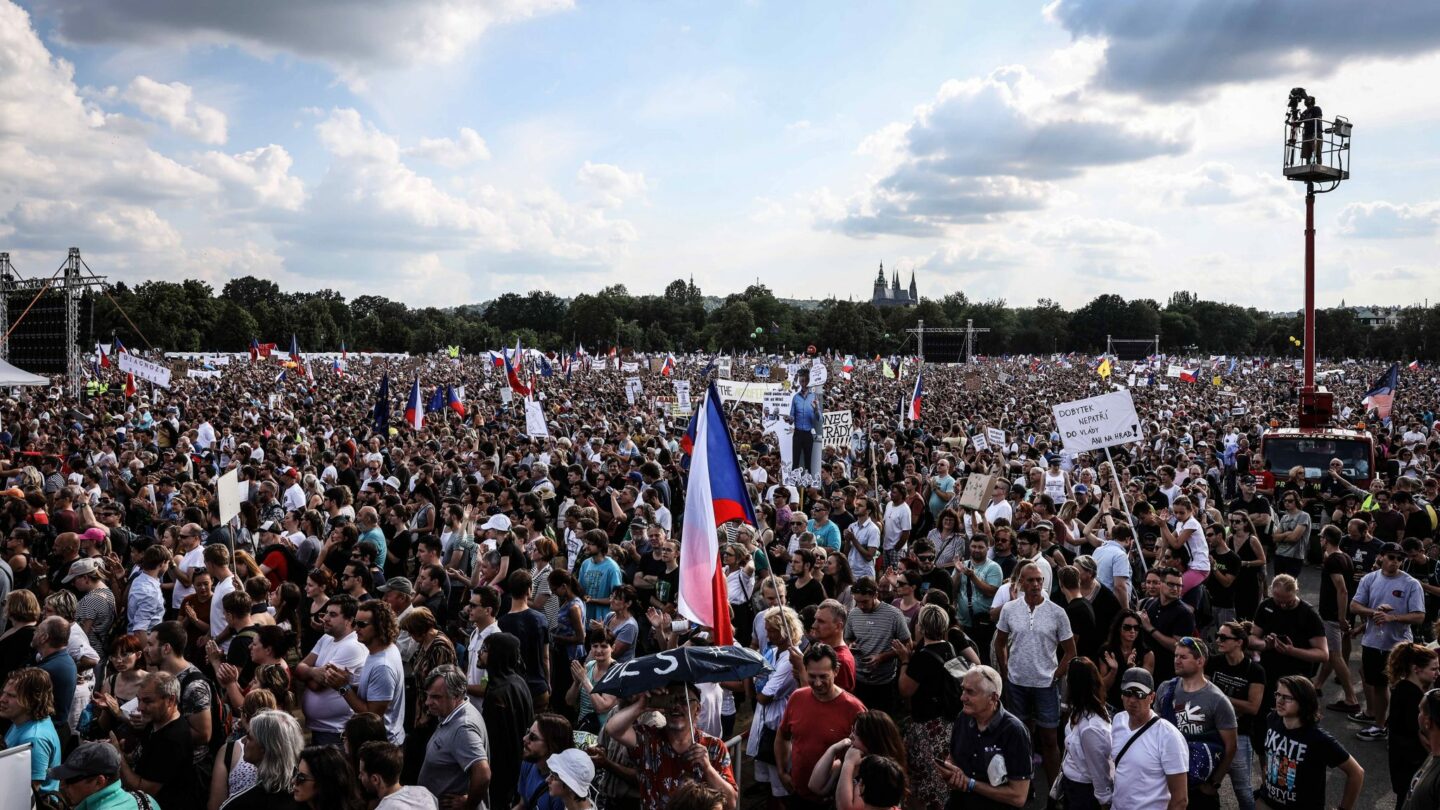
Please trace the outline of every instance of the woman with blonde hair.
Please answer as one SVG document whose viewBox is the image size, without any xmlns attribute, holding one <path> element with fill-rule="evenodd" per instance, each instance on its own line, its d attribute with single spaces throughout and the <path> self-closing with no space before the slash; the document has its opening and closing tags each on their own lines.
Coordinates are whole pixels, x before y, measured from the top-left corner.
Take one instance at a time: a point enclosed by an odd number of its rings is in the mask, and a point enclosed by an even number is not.
<svg viewBox="0 0 1440 810">
<path fill-rule="evenodd" d="M 746 753 L 755 760 L 755 781 L 769 783 L 772 798 L 779 800 L 791 794 L 782 784 L 782 772 L 776 767 L 774 759 L 775 738 L 789 699 L 798 686 L 795 663 L 800 654 L 800 643 L 805 634 L 798 613 L 787 607 L 772 607 L 763 613 L 763 625 L 768 644 L 763 657 L 773 669 L 763 680 L 756 678 L 755 693 L 757 707 L 752 720 L 752 726 Z"/>
</svg>

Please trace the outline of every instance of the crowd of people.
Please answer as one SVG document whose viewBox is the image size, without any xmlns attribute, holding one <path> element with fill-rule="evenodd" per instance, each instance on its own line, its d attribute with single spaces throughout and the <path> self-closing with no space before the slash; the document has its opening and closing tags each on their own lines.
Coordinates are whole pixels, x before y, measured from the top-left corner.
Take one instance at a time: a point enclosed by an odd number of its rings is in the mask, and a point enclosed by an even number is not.
<svg viewBox="0 0 1440 810">
<path fill-rule="evenodd" d="M 0 603 L 0 722 L 7 747 L 30 744 L 31 788 L 46 805 L 85 808 L 535 809 L 988 808 L 1057 802 L 1068 808 L 1217 807 L 1228 789 L 1241 809 L 1324 807 L 1327 779 L 1343 783 L 1342 810 L 1354 810 L 1367 773 L 1348 751 L 1383 744 L 1397 808 L 1434 808 L 1440 800 L 1440 667 L 1435 651 L 1440 388 L 1423 372 L 1406 376 L 1389 423 L 1360 426 L 1375 438 L 1373 484 L 1358 488 L 1339 468 L 1274 472 L 1260 454 L 1261 434 L 1291 421 L 1294 367 L 1249 360 L 1223 384 L 1133 385 L 1145 438 L 1102 454 L 1066 450 L 1048 407 L 1112 387 L 1080 358 L 985 359 L 962 367 L 926 366 L 922 419 L 898 419 L 895 406 L 915 367 L 832 369 L 823 408 L 851 411 L 854 435 L 824 448 L 820 473 L 795 485 L 756 405 L 726 403 L 738 462 L 759 519 L 720 526 L 733 637 L 768 663 L 753 679 L 685 684 L 621 698 L 600 683 L 616 666 L 678 646 L 712 646 L 720 634 L 679 615 L 680 541 L 687 489 L 685 422 L 669 398 L 671 379 L 689 380 L 697 395 L 714 364 L 685 357 L 673 377 L 641 373 L 646 395 L 627 391 L 622 373 L 589 370 L 532 379 L 547 427 L 541 435 L 488 357 L 365 360 L 276 383 L 273 363 L 231 362 L 216 378 L 176 379 L 171 389 L 68 398 L 57 389 L 32 389 L 0 404 Z M 374 393 L 381 375 L 464 390 L 463 405 L 377 426 Z M 1345 363 L 1327 380 L 1340 401 L 1357 402 L 1378 367 Z M 238 473 L 239 517 L 222 521 L 221 475 Z M 1342 740 L 1320 726 L 1325 711 L 1346 714 L 1355 732 Z M 984 503 L 962 505 L 967 480 L 988 479 Z M 1004 443 L 972 440 L 987 427 L 1005 431 Z M 1301 597 L 1302 580 L 1319 583 L 1315 604 Z"/>
</svg>

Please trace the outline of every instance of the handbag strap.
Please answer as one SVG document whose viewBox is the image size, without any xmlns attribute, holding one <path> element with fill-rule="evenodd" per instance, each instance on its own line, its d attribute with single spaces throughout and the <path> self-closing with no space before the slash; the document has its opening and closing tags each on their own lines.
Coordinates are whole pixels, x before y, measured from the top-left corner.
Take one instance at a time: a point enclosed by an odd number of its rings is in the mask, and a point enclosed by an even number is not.
<svg viewBox="0 0 1440 810">
<path fill-rule="evenodd" d="M 1115 758 L 1115 765 L 1117 769 L 1124 755 L 1137 740 L 1156 723 L 1161 719 L 1157 716 L 1154 716 L 1134 734 L 1131 736 L 1117 754 Z"/>
</svg>

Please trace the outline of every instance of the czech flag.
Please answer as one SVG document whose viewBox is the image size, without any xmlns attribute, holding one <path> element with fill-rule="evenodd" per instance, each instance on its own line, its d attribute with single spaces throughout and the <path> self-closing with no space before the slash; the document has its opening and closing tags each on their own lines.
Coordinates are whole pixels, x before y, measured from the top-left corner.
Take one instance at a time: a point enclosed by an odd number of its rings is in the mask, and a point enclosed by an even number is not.
<svg viewBox="0 0 1440 810">
<path fill-rule="evenodd" d="M 374 409 L 375 431 L 383 435 L 387 432 L 390 414 L 388 374 L 382 376 Z"/>
<path fill-rule="evenodd" d="M 505 367 L 508 381 L 512 390 L 523 397 L 528 397 L 532 393 L 531 388 L 525 385 L 520 379 L 517 366 L 521 352 L 521 347 L 518 339 L 513 358 L 506 356 Z"/>
<path fill-rule="evenodd" d="M 466 415 L 466 408 L 457 391 L 454 387 L 446 385 L 446 403 L 449 408 L 454 411 L 463 419 Z"/>
<path fill-rule="evenodd" d="M 301 362 L 301 356 L 298 347 L 298 341 L 296 335 L 292 333 L 292 340 L 289 355 L 290 359 L 295 362 L 298 366 Z"/>
<path fill-rule="evenodd" d="M 1368 410 L 1374 410 L 1383 423 L 1388 424 L 1390 420 L 1394 397 L 1399 381 L 1399 363 L 1395 362 L 1387 371 L 1366 393 L 1362 403 Z"/>
<path fill-rule="evenodd" d="M 667 354 L 667 355 L 660 369 L 661 376 L 670 376 L 674 374 L 676 363 L 673 354 Z"/>
<path fill-rule="evenodd" d="M 99 368 L 109 368 L 111 364 L 109 357 L 97 343 L 97 351 L 99 354 Z"/>
<path fill-rule="evenodd" d="M 341 348 L 342 354 L 341 356 L 343 360 L 348 360 L 348 354 L 345 343 L 342 340 Z"/>
<path fill-rule="evenodd" d="M 758 525 L 739 466 L 716 388 L 712 382 L 702 409 L 697 413 L 695 442 L 690 470 L 682 535 L 678 598 L 678 612 L 696 623 L 713 629 L 715 646 L 733 644 L 733 628 L 730 620 L 725 571 L 720 562 L 720 525 L 737 518 L 751 525 Z"/>
<path fill-rule="evenodd" d="M 1197 370 L 1193 369 L 1183 369 L 1178 377 L 1181 382 L 1188 382 L 1193 383 L 1197 381 Z"/>
<path fill-rule="evenodd" d="M 1407 369 L 1411 371 L 1418 371 L 1422 368 L 1417 358 L 1417 360 L 1412 361 L 1407 365 Z M 102 355 L 102 361 L 103 359 L 103 353 Z"/>
<path fill-rule="evenodd" d="M 502 368 L 506 366 L 506 361 L 503 354 L 492 350 L 489 352 L 493 366 L 496 368 Z"/>
<path fill-rule="evenodd" d="M 333 362 L 332 369 L 337 376 L 344 377 L 344 368 L 341 359 L 337 358 Z"/>
<path fill-rule="evenodd" d="M 418 378 L 413 382 L 405 410 L 405 421 L 417 432 L 422 429 L 424 420 L 424 412 Z"/>
<path fill-rule="evenodd" d="M 125 395 L 127 398 L 135 395 L 137 389 L 133 373 L 127 373 L 125 387 Z"/>
<path fill-rule="evenodd" d="M 915 384 L 909 402 L 907 417 L 914 422 L 918 422 L 921 418 L 922 394 L 923 396 L 922 378 L 923 374 L 917 369 Z"/>
</svg>

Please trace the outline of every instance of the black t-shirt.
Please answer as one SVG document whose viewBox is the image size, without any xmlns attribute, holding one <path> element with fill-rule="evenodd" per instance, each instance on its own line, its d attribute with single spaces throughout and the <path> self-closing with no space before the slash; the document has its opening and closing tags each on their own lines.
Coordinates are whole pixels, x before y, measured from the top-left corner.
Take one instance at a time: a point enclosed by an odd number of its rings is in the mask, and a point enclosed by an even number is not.
<svg viewBox="0 0 1440 810">
<path fill-rule="evenodd" d="M 657 559 L 650 553 L 641 558 L 638 568 L 638 573 L 647 576 L 659 577 L 665 573 L 666 563 L 662 560 Z M 642 601 L 648 605 L 649 597 L 654 594 L 655 589 L 647 587 L 637 588 Z"/>
<path fill-rule="evenodd" d="M 1095 611 L 1089 601 L 1082 597 L 1068 600 L 1063 605 L 1069 619 L 1076 646 L 1076 654 L 1097 662 L 1099 646 L 1104 639 L 1104 634 L 1098 630 Z"/>
<path fill-rule="evenodd" d="M 933 589 L 938 590 L 949 596 L 953 596 L 954 585 L 950 574 L 940 569 L 933 569 L 929 572 L 921 574 L 921 581 L 915 597 L 923 600 L 926 593 Z"/>
<path fill-rule="evenodd" d="M 1265 684 L 1265 674 L 1263 668 L 1252 660 L 1247 652 L 1239 664 L 1230 665 L 1225 655 L 1214 655 L 1207 660 L 1206 674 L 1215 685 L 1230 698 L 1249 699 L 1249 689 L 1251 684 Z M 1236 710 L 1237 734 L 1249 735 L 1254 715 L 1240 713 Z"/>
<path fill-rule="evenodd" d="M 1347 535 L 1342 544 L 1342 549 L 1351 556 L 1353 562 L 1352 583 L 1351 594 L 1355 593 L 1358 589 L 1360 581 L 1365 575 L 1374 569 L 1383 543 L 1375 537 L 1369 537 L 1364 543 L 1354 543 Z"/>
<path fill-rule="evenodd" d="M 1181 637 L 1195 635 L 1196 627 L 1193 609 L 1182 601 L 1176 600 L 1167 605 L 1162 605 L 1161 600 L 1157 598 L 1149 602 L 1145 609 L 1151 620 L 1153 628 L 1161 634 L 1177 639 Z M 1147 640 L 1155 648 L 1155 662 L 1154 679 L 1158 684 L 1175 676 L 1173 651 L 1164 647 L 1151 635 Z"/>
<path fill-rule="evenodd" d="M 678 566 L 673 569 L 659 573 L 655 593 L 661 602 L 668 604 L 675 604 L 678 598 L 679 569 Z"/>
<path fill-rule="evenodd" d="M 1261 635 L 1273 634 L 1289 638 L 1292 644 L 1299 649 L 1311 649 L 1311 639 L 1325 636 L 1324 626 L 1317 611 L 1302 599 L 1294 609 L 1281 610 L 1271 597 L 1261 602 L 1257 609 L 1254 625 L 1262 630 Z M 1312 677 L 1318 665 L 1276 652 L 1268 650 L 1262 652 L 1260 664 L 1264 667 L 1268 684 L 1274 684 L 1285 675 L 1300 675 Z M 1272 692 L 1273 688 L 1267 690 L 1267 706 Z"/>
<path fill-rule="evenodd" d="M 497 621 L 501 631 L 513 635 L 519 639 L 525 679 L 533 698 L 549 691 L 548 680 L 549 674 L 544 667 L 544 655 L 549 642 L 549 635 L 544 614 L 531 607 L 522 612 L 511 612 L 501 615 Z"/>
<path fill-rule="evenodd" d="M 787 592 L 787 602 L 795 611 L 800 612 L 807 606 L 820 604 L 827 597 L 823 586 L 818 578 L 813 578 L 803 586 L 798 586 L 792 581 Z"/>
<path fill-rule="evenodd" d="M 1331 576 L 1338 573 L 1343 576 L 1349 589 L 1347 599 L 1355 592 L 1352 586 L 1354 564 L 1350 557 L 1342 551 L 1338 550 L 1327 555 L 1323 563 L 1319 592 L 1318 610 L 1320 618 L 1325 621 L 1338 621 L 1338 596 Z"/>
<path fill-rule="evenodd" d="M 144 739 L 134 769 L 136 774 L 143 779 L 162 784 L 161 789 L 153 796 L 163 807 L 196 807 L 204 804 L 197 772 L 193 764 L 195 747 L 190 740 L 190 725 L 182 716 L 161 728 L 150 732 Z"/>
<path fill-rule="evenodd" d="M 1431 538 L 1434 533 L 1427 510 L 1421 509 L 1407 515 L 1404 526 L 1404 535 L 1405 539 L 1414 538 L 1419 539 L 1423 542 Z"/>
<path fill-rule="evenodd" d="M 1115 618 L 1122 608 L 1115 594 L 1108 588 L 1101 585 L 1095 591 L 1090 603 L 1094 612 L 1097 631 L 1103 638 L 1107 638 Z M 1098 662 L 1099 658 L 1091 660 Z"/>
<path fill-rule="evenodd" d="M 1262 783 L 1261 796 L 1269 806 L 1278 810 L 1308 810 L 1325 806 L 1326 771 L 1343 765 L 1351 757 L 1329 732 L 1316 726 L 1303 726 L 1293 729 L 1286 728 L 1282 719 L 1273 712 L 1267 718 L 1264 745 L 1266 768 L 1261 769 Z"/>
<path fill-rule="evenodd" d="M 239 632 L 231 640 L 225 658 L 226 662 L 236 666 L 239 671 L 238 681 L 242 687 L 249 684 L 257 667 L 251 658 L 250 647 L 257 640 L 258 630 L 254 627 L 247 627 Z"/>
<path fill-rule="evenodd" d="M 1204 583 L 1213 608 L 1235 608 L 1235 596 L 1234 581 L 1228 586 L 1221 586 L 1214 576 L 1217 571 L 1238 578 L 1242 572 L 1241 559 L 1234 550 L 1228 550 L 1222 553 L 1211 551 L 1211 574 Z"/>
<path fill-rule="evenodd" d="M 1247 501 L 1242 498 L 1238 498 L 1230 502 L 1227 507 L 1227 513 L 1242 512 L 1252 515 L 1270 515 L 1272 511 L 1271 503 L 1265 496 L 1257 494 L 1253 500 Z M 1268 538 L 1273 530 L 1273 524 L 1266 529 L 1256 524 L 1256 532 L 1263 540 Z"/>
<path fill-rule="evenodd" d="M 943 715 L 944 679 L 951 677 L 943 665 L 957 655 L 949 641 L 926 645 L 914 651 L 905 669 L 906 674 L 919 685 L 911 700 L 911 720 L 922 723 Z"/>
<path fill-rule="evenodd" d="M 1383 542 L 1396 542 L 1400 530 L 1407 528 L 1406 516 L 1393 509 L 1372 511 L 1370 515 L 1374 523 L 1373 533 L 1376 538 Z M 1407 531 L 1406 536 L 1410 536 Z"/>
</svg>

